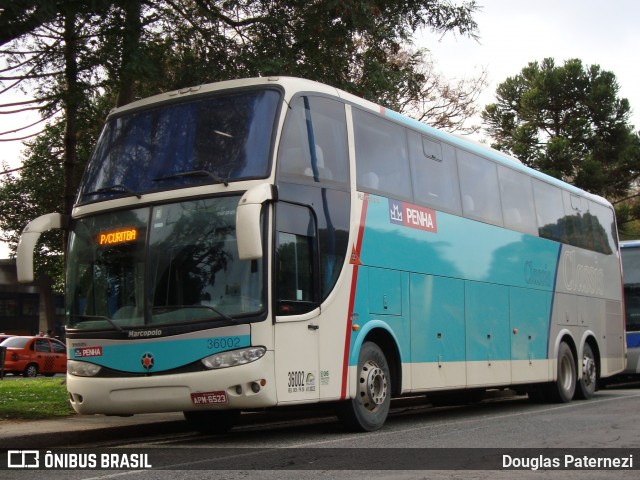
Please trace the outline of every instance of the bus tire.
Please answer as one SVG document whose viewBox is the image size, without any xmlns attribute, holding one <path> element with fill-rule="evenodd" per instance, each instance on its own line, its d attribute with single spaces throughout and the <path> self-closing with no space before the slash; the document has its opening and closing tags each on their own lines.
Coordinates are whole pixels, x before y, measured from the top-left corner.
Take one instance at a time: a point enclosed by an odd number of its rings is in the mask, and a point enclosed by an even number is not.
<svg viewBox="0 0 640 480">
<path fill-rule="evenodd" d="M 236 410 L 220 411 L 218 410 L 214 411 L 210 410 L 208 411 L 187 411 L 183 412 L 185 419 L 190 427 L 202 434 L 220 434 L 227 433 L 236 423 L 241 412 Z"/>
<path fill-rule="evenodd" d="M 578 399 L 589 399 L 593 397 L 595 393 L 597 384 L 597 361 L 591 347 L 588 343 L 585 343 L 583 349 L 583 353 L 581 365 L 582 370 L 581 377 L 578 381 L 575 396 Z"/>
<path fill-rule="evenodd" d="M 577 376 L 575 360 L 571 348 L 565 342 L 561 342 L 558 350 L 557 363 L 557 379 L 549 385 L 549 391 L 547 396 L 549 400 L 555 403 L 569 403 L 573 398 L 576 388 L 577 381 L 576 380 Z"/>
<path fill-rule="evenodd" d="M 391 378 L 389 366 L 386 357 L 378 345 L 372 342 L 364 342 L 360 351 L 358 365 L 358 381 L 356 397 L 341 404 L 338 409 L 338 416 L 341 422 L 349 429 L 355 431 L 365 431 L 369 432 L 378 430 L 384 425 L 389 411 L 391 396 Z"/>
</svg>

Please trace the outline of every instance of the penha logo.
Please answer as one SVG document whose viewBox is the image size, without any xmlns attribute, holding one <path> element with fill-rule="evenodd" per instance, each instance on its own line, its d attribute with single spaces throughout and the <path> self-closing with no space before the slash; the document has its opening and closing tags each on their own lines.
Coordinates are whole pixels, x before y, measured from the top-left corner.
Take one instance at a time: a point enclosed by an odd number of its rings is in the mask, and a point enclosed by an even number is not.
<svg viewBox="0 0 640 480">
<path fill-rule="evenodd" d="M 102 346 L 98 346 L 96 347 L 90 347 L 74 348 L 74 355 L 76 358 L 93 357 L 98 357 L 103 355 Z"/>
<path fill-rule="evenodd" d="M 390 199 L 389 202 L 389 216 L 390 222 L 396 224 L 433 233 L 437 233 L 437 224 L 436 211 L 432 209 L 399 201 Z"/>
</svg>

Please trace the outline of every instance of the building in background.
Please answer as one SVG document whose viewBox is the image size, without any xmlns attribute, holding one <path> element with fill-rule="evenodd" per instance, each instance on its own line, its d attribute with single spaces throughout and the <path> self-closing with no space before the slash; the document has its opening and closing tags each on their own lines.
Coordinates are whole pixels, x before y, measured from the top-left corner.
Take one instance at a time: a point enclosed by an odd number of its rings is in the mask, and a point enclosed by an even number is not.
<svg viewBox="0 0 640 480">
<path fill-rule="evenodd" d="M 17 283 L 15 259 L 0 259 L 0 332 L 9 334 L 26 335 L 34 335 L 40 332 L 48 332 L 53 336 L 60 337 L 64 336 L 64 304 L 62 295 L 54 293 L 51 288 L 51 279 L 42 275 L 37 281 L 32 284 L 25 285 Z"/>
</svg>

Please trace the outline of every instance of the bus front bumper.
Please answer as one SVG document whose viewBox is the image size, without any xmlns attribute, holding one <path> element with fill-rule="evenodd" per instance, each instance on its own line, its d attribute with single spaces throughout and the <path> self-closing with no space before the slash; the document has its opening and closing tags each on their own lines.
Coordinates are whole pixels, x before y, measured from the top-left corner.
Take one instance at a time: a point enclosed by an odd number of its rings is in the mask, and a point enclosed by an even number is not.
<svg viewBox="0 0 640 480">
<path fill-rule="evenodd" d="M 263 358 L 249 364 L 233 367 L 199 372 L 139 377 L 110 378 L 67 376 L 67 388 L 72 406 L 77 413 L 84 414 L 128 415 L 132 414 L 208 410 L 245 410 L 275 406 L 277 401 L 274 371 L 274 352 L 268 351 Z"/>
</svg>

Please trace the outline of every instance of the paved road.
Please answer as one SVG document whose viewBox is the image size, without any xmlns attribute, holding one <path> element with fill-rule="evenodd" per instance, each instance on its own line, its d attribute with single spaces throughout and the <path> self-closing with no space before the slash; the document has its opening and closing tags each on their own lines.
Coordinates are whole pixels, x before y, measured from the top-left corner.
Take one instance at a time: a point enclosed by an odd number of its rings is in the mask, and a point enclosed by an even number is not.
<svg viewBox="0 0 640 480">
<path fill-rule="evenodd" d="M 208 478 L 240 479 L 321 478 L 430 478 L 480 479 L 533 478 L 585 479 L 598 478 L 637 478 L 640 465 L 640 437 L 637 426 L 640 422 L 640 388 L 602 390 L 594 400 L 561 405 L 531 404 L 524 398 L 497 399 L 471 407 L 435 408 L 411 401 L 397 403 L 384 429 L 375 433 L 357 434 L 346 433 L 332 416 L 319 416 L 301 419 L 284 416 L 254 415 L 251 423 L 239 426 L 226 436 L 202 436 L 187 431 L 150 434 L 145 438 L 133 438 L 130 431 L 126 438 L 103 440 L 96 438 L 92 443 L 100 447 L 97 452 L 125 451 L 105 446 L 125 448 L 132 452 L 151 452 L 154 467 L 170 468 L 170 472 L 159 470 L 124 471 L 118 477 L 142 479 L 161 478 L 181 479 Z M 621 448 L 614 453 L 620 456 L 636 455 L 634 471 L 551 470 L 544 473 L 526 468 L 516 471 L 505 471 L 494 465 L 492 470 L 462 470 L 479 466 L 478 447 L 487 448 L 484 459 L 500 454 L 535 456 L 537 451 L 520 449 L 546 449 L 543 455 L 561 457 L 577 448 L 603 449 Z M 113 471 L 97 471 L 47 472 L 47 478 L 111 478 Z M 460 470 L 430 470 L 432 464 L 443 459 L 447 468 L 458 465 Z M 27 478 L 12 470 L 7 478 Z M 220 472 L 221 465 L 231 470 Z M 265 470 L 238 470 L 260 468 Z M 351 470 L 354 466 L 363 470 Z"/>
</svg>

